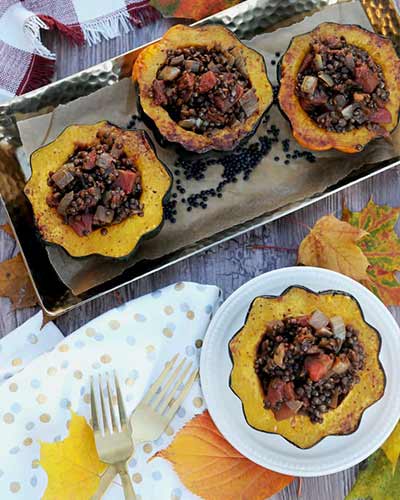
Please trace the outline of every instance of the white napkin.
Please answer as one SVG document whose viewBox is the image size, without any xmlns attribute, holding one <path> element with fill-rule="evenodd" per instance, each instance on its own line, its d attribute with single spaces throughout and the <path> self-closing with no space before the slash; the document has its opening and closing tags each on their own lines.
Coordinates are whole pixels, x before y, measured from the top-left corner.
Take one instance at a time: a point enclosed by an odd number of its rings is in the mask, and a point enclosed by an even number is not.
<svg viewBox="0 0 400 500">
<path fill-rule="evenodd" d="M 131 412 L 169 359 L 177 352 L 193 361 L 193 366 L 198 366 L 201 342 L 211 318 L 222 298 L 219 288 L 191 283 L 178 283 L 125 304 L 98 317 L 63 340 L 53 351 L 42 354 L 0 386 L 0 499 L 40 499 L 47 487 L 47 474 L 38 464 L 40 449 L 39 441 L 51 442 L 64 439 L 68 435 L 67 422 L 70 418 L 70 408 L 89 419 L 89 375 L 115 368 L 121 381 L 127 410 Z M 144 443 L 138 447 L 129 464 L 129 471 L 134 480 L 135 491 L 144 500 L 190 499 L 195 498 L 181 483 L 169 463 L 160 458 L 147 463 L 148 458 L 171 442 L 174 433 L 195 415 L 205 409 L 199 382 L 197 381 L 168 429 L 155 443 Z M 105 499 L 123 499 L 122 487 L 114 483 L 106 494 Z M 3 351 L 7 342 L 7 336 L 3 341 Z"/>
</svg>

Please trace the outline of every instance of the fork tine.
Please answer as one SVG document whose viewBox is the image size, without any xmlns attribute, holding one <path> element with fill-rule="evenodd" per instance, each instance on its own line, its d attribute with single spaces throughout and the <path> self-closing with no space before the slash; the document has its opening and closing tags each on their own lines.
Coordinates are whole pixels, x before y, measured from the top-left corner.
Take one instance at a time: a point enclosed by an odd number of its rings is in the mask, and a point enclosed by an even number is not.
<svg viewBox="0 0 400 500">
<path fill-rule="evenodd" d="M 161 391 L 157 394 L 156 395 L 154 399 L 150 404 L 153 408 L 156 408 L 167 392 L 169 388 L 176 379 L 180 371 L 186 360 L 186 358 L 183 358 L 183 359 L 176 368 L 166 383 L 164 387 L 162 387 Z"/>
<path fill-rule="evenodd" d="M 105 403 L 103 394 L 102 381 L 101 374 L 99 374 L 99 384 L 100 400 L 101 404 L 103 421 L 104 433 L 109 433 L 110 431 L 107 420 L 106 416 Z"/>
<path fill-rule="evenodd" d="M 192 365 L 192 362 L 190 362 L 178 379 L 176 381 L 172 389 L 165 398 L 163 402 L 161 403 L 160 407 L 157 411 L 161 414 L 162 414 L 172 399 L 178 388 L 183 381 L 186 377 Z"/>
<path fill-rule="evenodd" d="M 120 387 L 119 380 L 115 371 L 114 369 L 114 381 L 117 395 L 118 407 L 120 419 L 121 427 L 124 426 L 127 422 L 126 412 L 124 403 Z"/>
<path fill-rule="evenodd" d="M 165 416 L 170 420 L 174 416 L 180 405 L 183 401 L 187 395 L 193 384 L 198 374 L 198 369 L 195 369 L 190 376 L 184 387 L 176 400 L 167 412 Z"/>
<path fill-rule="evenodd" d="M 94 388 L 93 376 L 91 376 L 90 381 L 90 389 L 91 409 L 91 414 L 92 424 L 94 432 L 96 432 L 100 430 L 97 412 L 95 397 Z"/>
<path fill-rule="evenodd" d="M 114 432 L 118 432 L 118 428 L 116 419 L 112 397 L 112 395 L 110 383 L 110 376 L 108 372 L 107 371 L 106 377 L 106 381 L 108 397 L 110 410 L 112 426 Z"/>
<path fill-rule="evenodd" d="M 151 386 L 142 401 L 144 404 L 148 404 L 167 375 L 173 367 L 175 362 L 178 357 L 177 353 L 166 365 L 163 371 L 157 379 Z"/>
</svg>

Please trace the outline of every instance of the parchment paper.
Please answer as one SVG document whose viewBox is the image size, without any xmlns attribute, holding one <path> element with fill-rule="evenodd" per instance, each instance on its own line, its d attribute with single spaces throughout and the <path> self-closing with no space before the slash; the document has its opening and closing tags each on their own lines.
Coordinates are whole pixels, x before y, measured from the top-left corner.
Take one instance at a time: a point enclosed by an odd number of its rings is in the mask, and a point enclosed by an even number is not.
<svg viewBox="0 0 400 500">
<path fill-rule="evenodd" d="M 283 163 L 284 155 L 280 142 L 273 145 L 271 152 L 266 156 L 252 173 L 249 181 L 240 181 L 225 188 L 223 199 L 209 198 L 207 210 L 197 209 L 187 212 L 185 206 L 179 203 L 176 225 L 167 221 L 158 236 L 144 243 L 136 255 L 126 261 L 110 261 L 96 256 L 77 260 L 72 258 L 60 247 L 47 247 L 50 260 L 62 281 L 77 295 L 118 275 L 141 260 L 158 258 L 235 225 L 254 218 L 265 213 L 324 191 L 328 187 L 367 163 L 373 163 L 394 157 L 400 146 L 400 130 L 392 138 L 392 143 L 384 140 L 378 140 L 369 145 L 363 152 L 353 155 L 331 152 L 317 154 L 317 161 L 312 164 L 302 159 L 292 160 L 288 166 Z M 134 89 L 130 79 L 126 79 L 65 105 L 58 106 L 52 113 L 18 122 L 24 150 L 28 156 L 36 149 L 52 140 L 69 124 L 90 123 L 106 119 L 120 126 L 126 126 L 131 115 L 136 112 Z M 293 35 L 309 31 L 322 22 L 329 21 L 357 24 L 372 29 L 360 3 L 340 4 L 327 8 L 292 26 L 255 37 L 248 44 L 263 54 L 266 60 L 270 81 L 276 85 L 276 67 L 270 64 L 271 58 L 276 60 L 275 52 L 284 53 Z M 221 165 L 210 166 L 203 181 L 181 181 L 188 194 L 217 186 L 221 174 Z M 280 141 L 289 137 L 292 147 L 298 147 L 292 137 L 289 125 L 274 105 L 271 110 L 269 123 L 260 126 L 256 136 L 264 135 L 272 123 L 280 129 Z M 175 150 L 162 148 L 154 141 L 159 156 L 172 170 L 176 155 Z M 146 128 L 142 123 L 138 123 L 136 128 Z M 275 156 L 281 157 L 279 162 L 274 161 Z"/>
</svg>

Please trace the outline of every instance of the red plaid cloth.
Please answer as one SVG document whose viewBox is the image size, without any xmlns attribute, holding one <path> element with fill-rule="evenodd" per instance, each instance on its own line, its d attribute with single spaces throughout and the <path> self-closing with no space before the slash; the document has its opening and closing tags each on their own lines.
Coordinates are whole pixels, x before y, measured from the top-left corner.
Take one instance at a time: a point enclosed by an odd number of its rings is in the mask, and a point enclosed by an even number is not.
<svg viewBox="0 0 400 500">
<path fill-rule="evenodd" d="M 157 11 L 149 5 L 149 0 L 0 0 L 0 101 L 6 101 L 17 95 L 27 92 L 50 82 L 53 75 L 56 56 L 41 43 L 40 29 L 56 29 L 77 44 L 95 44 L 104 39 L 111 39 L 135 27 L 139 27 L 156 19 L 159 15 Z"/>
</svg>

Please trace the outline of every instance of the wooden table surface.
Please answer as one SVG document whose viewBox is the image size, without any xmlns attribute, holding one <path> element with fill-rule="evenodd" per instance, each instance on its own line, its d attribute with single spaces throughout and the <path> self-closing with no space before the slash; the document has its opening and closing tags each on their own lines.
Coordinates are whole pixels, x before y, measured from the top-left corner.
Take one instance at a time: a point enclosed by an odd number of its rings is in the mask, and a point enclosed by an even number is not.
<svg viewBox="0 0 400 500">
<path fill-rule="evenodd" d="M 296 249 L 307 232 L 306 226 L 312 226 L 319 217 L 326 214 L 340 214 L 342 198 L 345 197 L 351 209 L 358 210 L 365 206 L 371 196 L 379 203 L 400 206 L 400 195 L 399 184 L 400 168 L 394 168 L 386 172 L 367 180 L 304 209 L 184 261 L 140 281 L 120 289 L 123 302 L 177 281 L 187 280 L 219 285 L 226 297 L 248 280 L 267 271 L 296 264 Z M 58 36 L 46 34 L 46 40 L 49 47 L 57 53 L 57 78 L 61 78 L 135 47 L 160 36 L 171 25 L 171 21 L 162 20 L 149 26 L 93 47 L 78 47 L 72 46 Z M 319 478 L 308 478 L 303 481 L 302 498 L 306 500 L 342 500 L 353 484 L 356 473 L 356 467 L 341 473 Z M 109 294 L 80 308 L 75 309 L 56 320 L 57 325 L 66 336 L 94 317 L 117 305 L 117 297 L 113 294 Z M 0 337 L 5 335 L 23 322 L 34 313 L 35 309 L 12 311 L 8 299 L 0 297 Z M 0 262 L 15 255 L 18 250 L 12 239 L 0 231 Z M 295 483 L 274 497 L 274 500 L 297 499 L 297 484 Z M 266 244 L 286 249 L 262 250 L 252 250 L 247 247 L 252 244 Z M 396 319 L 400 321 L 400 309 L 392 309 Z M 5 222 L 5 214 L 0 212 L 0 223 Z"/>
</svg>

